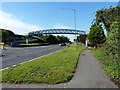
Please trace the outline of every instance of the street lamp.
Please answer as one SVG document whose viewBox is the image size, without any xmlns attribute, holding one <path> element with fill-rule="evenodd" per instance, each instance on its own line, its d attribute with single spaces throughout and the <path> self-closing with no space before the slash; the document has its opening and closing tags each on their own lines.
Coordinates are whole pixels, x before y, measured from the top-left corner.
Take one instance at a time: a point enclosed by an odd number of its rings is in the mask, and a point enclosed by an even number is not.
<svg viewBox="0 0 120 90">
<path fill-rule="evenodd" d="M 70 10 L 74 12 L 74 27 L 76 31 L 76 9 L 75 11 L 75 9 L 67 8 L 62 8 L 63 10 L 67 9 L 65 10 Z M 76 42 L 76 38 L 77 40 L 76 36 L 76 32 L 75 33 L 75 39 L 76 37 L 75 42 Z"/>
</svg>

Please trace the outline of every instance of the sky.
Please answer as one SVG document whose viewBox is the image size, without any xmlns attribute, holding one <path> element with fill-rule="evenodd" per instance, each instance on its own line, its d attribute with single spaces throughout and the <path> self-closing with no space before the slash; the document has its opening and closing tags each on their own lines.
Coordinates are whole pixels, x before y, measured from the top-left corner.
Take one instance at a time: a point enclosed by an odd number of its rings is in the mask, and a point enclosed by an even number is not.
<svg viewBox="0 0 120 90">
<path fill-rule="evenodd" d="M 91 22 L 95 19 L 95 15 L 96 11 L 101 9 L 104 8 L 109 8 L 110 6 L 114 7 L 117 6 L 118 2 L 1 2 L 0 5 L 1 5 L 0 14 L 0 28 L 11 30 L 16 34 L 20 34 L 24 35 L 32 31 L 34 31 L 46 29 L 74 29 L 74 15 L 73 11 L 67 9 L 63 10 L 62 8 L 68 8 L 75 9 L 76 11 L 76 26 L 77 30 L 84 30 L 87 34 L 89 31 L 89 29 L 91 25 Z M 64 35 L 69 37 L 71 41 L 74 39 L 74 35 Z"/>
</svg>

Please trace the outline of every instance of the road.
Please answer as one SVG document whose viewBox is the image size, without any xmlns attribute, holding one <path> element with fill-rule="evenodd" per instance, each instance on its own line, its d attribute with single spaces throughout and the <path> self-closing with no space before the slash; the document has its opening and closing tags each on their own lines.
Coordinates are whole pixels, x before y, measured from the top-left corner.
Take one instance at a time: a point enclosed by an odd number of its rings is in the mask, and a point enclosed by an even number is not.
<svg viewBox="0 0 120 90">
<path fill-rule="evenodd" d="M 14 48 L 9 47 L 5 50 L 2 50 L 2 53 L 6 55 L 2 57 L 2 69 L 15 65 L 29 60 L 42 56 L 49 54 L 53 52 L 55 52 L 64 48 L 66 48 L 64 47 L 66 46 L 62 47 L 58 45 L 49 45 L 45 46 L 41 46 L 27 47 L 12 47 Z"/>
</svg>

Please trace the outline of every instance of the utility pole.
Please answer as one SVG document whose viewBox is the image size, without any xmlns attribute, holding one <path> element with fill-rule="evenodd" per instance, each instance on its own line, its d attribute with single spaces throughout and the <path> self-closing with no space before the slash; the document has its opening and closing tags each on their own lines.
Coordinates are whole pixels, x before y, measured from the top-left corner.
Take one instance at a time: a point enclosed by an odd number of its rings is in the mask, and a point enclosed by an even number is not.
<svg viewBox="0 0 120 90">
<path fill-rule="evenodd" d="M 76 10 L 75 9 L 67 8 L 62 8 L 63 10 L 67 9 L 73 11 L 74 13 L 74 29 L 76 30 Z M 75 33 L 75 42 L 77 48 L 77 41 L 76 32 Z"/>
</svg>

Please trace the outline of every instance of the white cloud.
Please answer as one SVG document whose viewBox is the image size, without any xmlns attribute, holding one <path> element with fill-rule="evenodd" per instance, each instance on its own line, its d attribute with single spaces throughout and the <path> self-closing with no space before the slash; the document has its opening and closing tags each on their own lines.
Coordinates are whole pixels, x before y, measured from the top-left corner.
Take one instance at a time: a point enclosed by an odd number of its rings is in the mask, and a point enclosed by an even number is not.
<svg viewBox="0 0 120 90">
<path fill-rule="evenodd" d="M 58 29 L 70 29 L 70 28 L 64 25 L 57 23 L 56 23 L 53 28 Z"/>
<path fill-rule="evenodd" d="M 11 30 L 16 34 L 22 34 L 25 35 L 23 34 L 36 30 L 40 29 L 38 30 L 42 29 L 40 26 L 26 23 L 22 21 L 12 14 L 1 11 L 0 12 L 0 28 L 5 29 Z"/>
<path fill-rule="evenodd" d="M 3 11 L 0 11 L 0 28 L 5 29 L 7 29 L 12 31 L 16 34 L 20 34 L 24 35 L 29 32 L 34 31 L 41 30 L 42 28 L 40 26 L 26 23 L 20 20 L 21 19 L 25 18 L 23 17 L 17 17 L 14 15 L 10 13 L 7 13 Z M 53 28 L 56 29 L 72 29 L 70 27 L 57 23 L 53 25 Z M 69 37 L 72 42 L 74 38 L 74 35 L 63 34 L 61 35 L 68 36 L 68 39 Z"/>
</svg>

